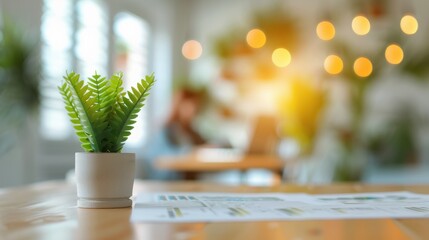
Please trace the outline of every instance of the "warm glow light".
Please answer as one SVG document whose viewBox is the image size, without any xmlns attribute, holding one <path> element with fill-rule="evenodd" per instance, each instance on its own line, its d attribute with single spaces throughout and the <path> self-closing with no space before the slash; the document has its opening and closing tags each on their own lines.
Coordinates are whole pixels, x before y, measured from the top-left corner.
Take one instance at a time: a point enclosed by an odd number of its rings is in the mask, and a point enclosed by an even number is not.
<svg viewBox="0 0 429 240">
<path fill-rule="evenodd" d="M 260 48 L 264 46 L 266 42 L 266 36 L 264 32 L 262 30 L 258 29 L 251 29 L 247 34 L 246 40 L 249 46 L 253 48 Z"/>
<path fill-rule="evenodd" d="M 385 55 L 386 60 L 391 64 L 398 64 L 402 62 L 404 54 L 403 55 L 403 51 L 400 46 L 399 46 L 395 44 L 391 44 L 386 48 Z"/>
<path fill-rule="evenodd" d="M 333 24 L 331 22 L 327 21 L 322 21 L 317 25 L 316 32 L 318 36 L 321 40 L 325 40 L 325 41 L 333 39 L 335 35 L 335 28 Z"/>
<path fill-rule="evenodd" d="M 272 60 L 274 64 L 278 67 L 285 67 L 289 65 L 291 61 L 291 55 L 287 49 L 281 48 L 277 48 L 279 49 L 274 50 L 272 56 Z"/>
<path fill-rule="evenodd" d="M 352 24 L 352 28 L 354 32 L 358 35 L 366 35 L 370 30 L 370 22 L 366 17 L 362 16 L 357 16 L 353 19 Z"/>
<path fill-rule="evenodd" d="M 185 42 L 182 47 L 182 53 L 185 58 L 190 60 L 194 60 L 199 58 L 201 56 L 202 52 L 202 47 L 200 43 L 198 41 L 194 40 L 190 40 L 186 42 Z"/>
<path fill-rule="evenodd" d="M 331 55 L 327 57 L 324 62 L 324 67 L 327 73 L 328 72 L 330 74 L 334 74 L 332 75 L 339 74 L 343 69 L 343 62 L 341 58 L 335 55 Z"/>
<path fill-rule="evenodd" d="M 406 34 L 411 35 L 416 33 L 418 29 L 418 23 L 417 19 L 413 16 L 409 15 L 406 15 L 402 17 L 400 24 L 401 30 Z"/>
<path fill-rule="evenodd" d="M 355 74 L 361 77 L 366 77 L 370 75 L 371 74 L 373 69 L 371 61 L 367 58 L 363 57 L 359 57 L 361 58 L 356 59 L 354 63 L 353 67 Z"/>
</svg>

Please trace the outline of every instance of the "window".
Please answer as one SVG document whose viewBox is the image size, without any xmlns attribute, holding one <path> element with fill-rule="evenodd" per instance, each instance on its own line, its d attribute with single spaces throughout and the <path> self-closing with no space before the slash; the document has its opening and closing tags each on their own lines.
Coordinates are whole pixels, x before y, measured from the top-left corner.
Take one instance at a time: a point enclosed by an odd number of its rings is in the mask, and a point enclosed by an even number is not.
<svg viewBox="0 0 429 240">
<path fill-rule="evenodd" d="M 136 16 L 128 13 L 123 12 L 118 14 L 115 18 L 114 23 L 115 46 L 114 49 L 114 72 L 122 71 L 124 74 L 124 81 L 125 89 L 128 89 L 136 84 L 143 76 L 148 74 L 148 61 L 147 63 L 148 55 L 148 37 L 149 33 L 148 26 L 143 20 Z M 137 121 L 135 125 L 135 129 L 130 136 L 128 140 L 130 144 L 144 143 L 144 141 L 147 137 L 145 129 L 147 130 L 148 108 L 144 107 L 140 114 L 141 121 Z"/>
<path fill-rule="evenodd" d="M 59 80 L 64 74 L 64 69 L 72 69 L 72 57 L 71 53 L 73 46 L 73 0 L 45 0 L 44 4 L 41 28 L 41 35 L 42 47 L 41 45 L 42 76 L 41 91 L 42 95 L 41 124 L 42 136 L 49 139 L 62 139 L 66 138 L 71 130 L 68 124 L 67 114 L 62 109 L 63 107 L 60 96 L 56 88 Z"/>
<path fill-rule="evenodd" d="M 99 1 L 89 0 L 81 0 L 77 2 L 77 18 L 76 41 L 74 51 L 74 55 L 76 59 L 76 68 L 79 73 L 86 78 L 93 75 L 96 71 L 103 76 L 107 76 L 108 44 L 108 19 L 105 8 Z"/>
<path fill-rule="evenodd" d="M 109 18 L 106 7 L 102 1 L 92 0 L 44 0 L 44 5 L 41 30 L 42 38 L 41 52 L 42 56 L 42 89 L 41 134 L 44 139 L 51 140 L 67 140 L 74 132 L 64 109 L 62 99 L 57 89 L 66 70 L 79 72 L 82 78 L 86 78 L 96 72 L 107 77 L 109 58 Z M 143 20 L 136 16 L 128 13 L 119 13 L 114 18 L 113 24 L 114 44 L 110 44 L 113 48 L 113 72 L 124 71 L 124 84 L 126 89 L 135 84 L 140 78 L 148 73 L 148 39 L 149 35 L 148 26 Z M 141 144 L 146 137 L 147 121 L 147 108 L 143 108 L 132 135 L 128 138 L 131 144 Z"/>
</svg>

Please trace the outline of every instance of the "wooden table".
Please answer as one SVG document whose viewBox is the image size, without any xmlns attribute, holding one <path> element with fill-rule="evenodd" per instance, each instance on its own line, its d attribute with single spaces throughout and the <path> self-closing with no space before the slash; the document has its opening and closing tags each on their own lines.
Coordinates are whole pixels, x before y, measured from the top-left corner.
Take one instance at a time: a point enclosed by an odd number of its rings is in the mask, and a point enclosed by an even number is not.
<svg viewBox="0 0 429 240">
<path fill-rule="evenodd" d="M 210 172 L 233 170 L 238 170 L 243 172 L 252 169 L 266 169 L 271 171 L 274 175 L 275 181 L 279 182 L 286 162 L 275 155 L 259 155 L 255 154 L 249 155 L 250 154 L 237 155 L 233 154 L 226 157 L 221 154 L 217 156 L 216 154 L 202 154 L 197 151 L 187 155 L 171 156 L 165 156 L 155 160 L 155 167 L 159 169 L 179 172 L 183 173 L 185 180 L 198 180 L 198 174 Z"/>
<path fill-rule="evenodd" d="M 130 222 L 131 208 L 117 209 L 76 209 L 76 193 L 74 185 L 61 182 L 46 182 L 19 188 L 0 190 L 0 239 L 14 240 L 21 239 L 117 239 L 125 240 L 130 239 L 190 239 L 194 240 L 211 239 L 268 239 L 272 240 L 291 239 L 346 239 L 350 240 L 391 239 L 397 240 L 408 239 L 429 239 L 429 219 L 401 219 L 345 220 L 262 222 L 220 223 L 152 224 Z M 429 185 L 413 186 L 378 186 L 351 184 L 320 186 L 278 185 L 270 187 L 229 186 L 206 183 L 190 182 L 135 182 L 134 193 L 147 192 L 172 191 L 242 192 L 290 192 L 325 193 L 346 193 L 384 191 L 399 191 L 406 190 L 421 193 L 429 193 Z"/>
</svg>

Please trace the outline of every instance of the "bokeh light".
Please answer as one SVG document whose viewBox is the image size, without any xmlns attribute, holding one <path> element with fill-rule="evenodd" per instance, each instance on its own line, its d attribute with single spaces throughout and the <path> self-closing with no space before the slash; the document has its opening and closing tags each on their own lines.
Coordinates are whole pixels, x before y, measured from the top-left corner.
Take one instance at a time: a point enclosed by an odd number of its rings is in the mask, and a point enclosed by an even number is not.
<svg viewBox="0 0 429 240">
<path fill-rule="evenodd" d="M 367 58 L 363 57 L 359 57 L 361 58 L 356 59 L 354 63 L 353 67 L 355 74 L 361 77 L 367 77 L 372 73 L 373 67 L 371 61 Z"/>
<path fill-rule="evenodd" d="M 343 62 L 341 58 L 339 56 L 335 55 L 331 55 L 325 58 L 324 65 L 325 71 L 329 73 L 329 74 L 333 74 L 333 75 L 341 73 L 341 72 L 343 69 Z"/>
<path fill-rule="evenodd" d="M 406 16 L 403 16 L 400 22 L 400 26 L 402 31 L 406 34 L 411 35 L 416 33 L 418 29 L 418 23 L 417 19 L 413 16 L 409 15 L 404 15 Z"/>
<path fill-rule="evenodd" d="M 385 55 L 386 61 L 390 63 L 391 64 L 398 64 L 402 62 L 404 56 L 402 48 L 398 45 L 394 44 L 392 44 L 388 46 L 385 51 Z"/>
<path fill-rule="evenodd" d="M 316 32 L 319 38 L 326 41 L 333 39 L 335 36 L 335 28 L 333 24 L 331 22 L 327 21 L 322 21 L 317 25 Z"/>
<path fill-rule="evenodd" d="M 358 35 L 366 35 L 370 30 L 370 22 L 366 17 L 359 15 L 354 18 L 352 22 L 352 28 L 354 32 Z"/>
<path fill-rule="evenodd" d="M 247 33 L 246 40 L 249 46 L 253 48 L 260 48 L 264 46 L 266 42 L 266 36 L 264 32 L 262 30 L 258 29 L 252 29 Z"/>
<path fill-rule="evenodd" d="M 194 40 L 190 40 L 186 42 L 185 42 L 182 47 L 182 53 L 185 58 L 190 60 L 194 60 L 199 58 L 201 56 L 202 52 L 202 46 L 198 41 Z"/>
<path fill-rule="evenodd" d="M 275 49 L 272 54 L 272 60 L 274 64 L 278 67 L 285 67 L 289 65 L 291 61 L 291 55 L 289 51 L 287 49 L 283 48 L 277 48 L 279 49 Z"/>
</svg>

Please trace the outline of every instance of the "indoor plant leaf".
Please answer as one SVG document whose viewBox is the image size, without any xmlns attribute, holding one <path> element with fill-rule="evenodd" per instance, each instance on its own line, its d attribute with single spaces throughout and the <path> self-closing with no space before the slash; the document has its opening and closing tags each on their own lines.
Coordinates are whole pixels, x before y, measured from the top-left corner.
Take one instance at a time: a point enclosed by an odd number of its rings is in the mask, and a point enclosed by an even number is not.
<svg viewBox="0 0 429 240">
<path fill-rule="evenodd" d="M 130 126 L 135 123 L 138 113 L 144 105 L 143 103 L 146 99 L 153 84 L 155 79 L 153 74 L 141 80 L 139 84 L 142 86 L 138 89 L 140 90 L 134 89 L 128 92 L 129 99 L 125 96 L 121 96 L 119 101 L 114 108 L 115 116 L 112 120 L 112 132 L 115 139 L 112 149 L 115 153 L 121 151 L 124 144 L 130 134 Z"/>
<path fill-rule="evenodd" d="M 147 76 L 138 83 L 136 87 L 132 87 L 130 91 L 124 93 L 122 73 L 115 74 L 108 80 L 96 73 L 86 82 L 80 79 L 80 75 L 73 72 L 65 74 L 64 78 L 65 82 L 58 87 L 64 101 L 66 109 L 83 149 L 88 152 L 120 152 L 125 142 L 130 135 L 137 118 L 139 111 L 144 107 L 144 103 L 155 80 L 154 75 Z"/>
</svg>

